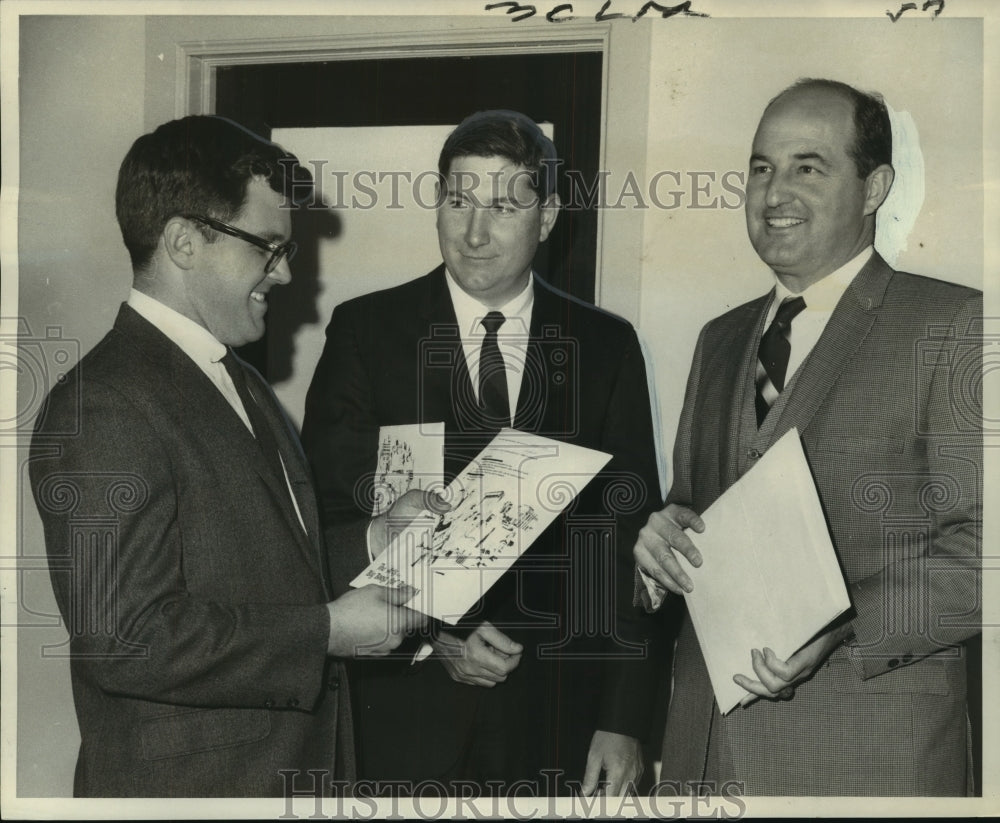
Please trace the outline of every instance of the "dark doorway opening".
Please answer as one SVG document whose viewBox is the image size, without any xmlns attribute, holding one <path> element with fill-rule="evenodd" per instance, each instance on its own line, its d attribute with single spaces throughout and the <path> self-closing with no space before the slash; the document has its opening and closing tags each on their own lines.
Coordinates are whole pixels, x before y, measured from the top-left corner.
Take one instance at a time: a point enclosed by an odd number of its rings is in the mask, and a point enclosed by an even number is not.
<svg viewBox="0 0 1000 823">
<path fill-rule="evenodd" d="M 597 180 L 601 144 L 602 54 L 596 51 L 540 54 L 388 58 L 226 66 L 216 69 L 216 113 L 230 118 L 268 138 L 274 128 L 430 125 L 456 124 L 474 111 L 495 108 L 517 109 L 538 122 L 552 122 L 555 145 L 564 170 L 572 170 L 586 182 Z M 595 301 L 597 216 L 595 208 L 577 205 L 563 211 L 548 241 L 540 246 L 534 265 L 537 272 L 551 284 L 587 302 Z M 267 338 L 243 348 L 240 353 L 266 375 L 269 374 Z M 560 174 L 560 196 L 569 203 L 565 176 Z M 288 333 L 286 329 L 269 329 L 269 335 Z"/>
</svg>

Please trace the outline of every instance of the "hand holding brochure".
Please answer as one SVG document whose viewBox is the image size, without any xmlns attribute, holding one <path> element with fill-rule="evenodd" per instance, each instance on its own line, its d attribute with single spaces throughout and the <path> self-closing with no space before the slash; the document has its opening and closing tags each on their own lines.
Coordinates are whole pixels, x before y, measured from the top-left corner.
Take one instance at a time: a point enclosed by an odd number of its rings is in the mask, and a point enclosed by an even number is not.
<svg viewBox="0 0 1000 823">
<path fill-rule="evenodd" d="M 751 661 L 751 649 L 769 647 L 784 661 L 851 605 L 815 487 L 796 429 L 792 429 L 776 442 L 751 469 L 701 515 L 706 527 L 703 534 L 687 533 L 703 555 L 703 565 L 695 570 L 678 554 L 695 587 L 685 598 L 703 653 L 720 710 L 726 714 L 748 693 L 731 679 L 739 672 L 756 680 Z"/>
<path fill-rule="evenodd" d="M 374 583 L 394 588 L 406 583 L 417 590 L 406 606 L 454 625 L 502 575 L 608 462 L 610 454 L 505 428 L 441 494 L 452 508 L 440 518 L 427 512 L 401 533 L 374 562 L 350 583 L 356 587 Z"/>
</svg>

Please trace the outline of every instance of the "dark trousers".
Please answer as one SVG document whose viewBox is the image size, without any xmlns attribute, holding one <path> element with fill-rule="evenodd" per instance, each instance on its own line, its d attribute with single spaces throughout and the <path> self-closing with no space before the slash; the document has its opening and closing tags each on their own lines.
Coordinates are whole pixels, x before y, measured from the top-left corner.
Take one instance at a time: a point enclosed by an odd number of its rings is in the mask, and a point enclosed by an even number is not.
<svg viewBox="0 0 1000 823">
<path fill-rule="evenodd" d="M 373 788 L 380 796 L 450 794 L 546 796 L 571 794 L 583 776 L 589 745 L 596 723 L 600 665 L 594 661 L 538 660 L 530 647 L 506 682 L 487 689 L 454 682 L 440 661 L 433 657 L 413 667 L 407 661 L 373 661 L 353 665 L 352 671 L 359 779 L 379 784 Z"/>
</svg>

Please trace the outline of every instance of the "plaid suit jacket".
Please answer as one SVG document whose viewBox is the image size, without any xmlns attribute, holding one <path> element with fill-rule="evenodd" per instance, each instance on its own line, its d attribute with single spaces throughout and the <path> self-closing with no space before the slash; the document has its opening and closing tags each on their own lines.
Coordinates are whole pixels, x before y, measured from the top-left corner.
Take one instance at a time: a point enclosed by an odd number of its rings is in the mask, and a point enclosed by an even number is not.
<svg viewBox="0 0 1000 823">
<path fill-rule="evenodd" d="M 813 351 L 789 383 L 759 432 L 754 419 L 755 356 L 770 295 L 738 307 L 709 323 L 701 332 L 691 369 L 674 454 L 674 479 L 668 499 L 702 512 L 789 428 L 798 427 L 852 600 L 855 640 L 838 648 L 789 701 L 760 701 L 720 717 L 693 629 L 685 617 L 675 657 L 675 686 L 664 739 L 662 777 L 675 790 L 700 779 L 739 781 L 745 793 L 757 795 L 952 795 L 965 793 L 967 769 L 966 677 L 961 642 L 981 630 L 979 560 L 981 532 L 982 447 L 980 398 L 982 298 L 978 291 L 894 270 L 875 254 L 848 288 Z"/>
</svg>

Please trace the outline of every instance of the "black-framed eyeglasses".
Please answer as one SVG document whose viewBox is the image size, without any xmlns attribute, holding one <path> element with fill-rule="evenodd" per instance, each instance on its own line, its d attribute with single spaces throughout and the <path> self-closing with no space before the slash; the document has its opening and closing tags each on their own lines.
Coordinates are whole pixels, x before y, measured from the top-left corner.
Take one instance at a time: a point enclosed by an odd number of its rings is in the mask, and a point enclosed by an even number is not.
<svg viewBox="0 0 1000 823">
<path fill-rule="evenodd" d="M 280 263 L 284 259 L 291 261 L 297 250 L 297 245 L 294 241 L 278 244 L 213 218 L 199 215 L 186 215 L 187 219 L 196 220 L 213 229 L 245 241 L 259 248 L 272 252 L 264 267 L 265 274 L 270 274 Z"/>
</svg>

